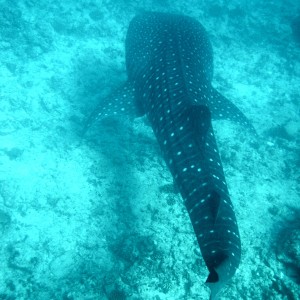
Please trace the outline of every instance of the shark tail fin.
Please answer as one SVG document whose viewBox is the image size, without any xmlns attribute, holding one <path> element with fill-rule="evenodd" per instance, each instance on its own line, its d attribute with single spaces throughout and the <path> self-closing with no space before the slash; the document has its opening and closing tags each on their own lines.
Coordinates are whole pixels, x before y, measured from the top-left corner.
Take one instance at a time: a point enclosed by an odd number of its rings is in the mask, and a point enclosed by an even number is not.
<svg viewBox="0 0 300 300">
<path fill-rule="evenodd" d="M 210 272 L 205 283 L 210 289 L 211 293 L 210 296 L 210 300 L 217 300 L 220 294 L 220 292 L 224 286 L 231 277 L 229 273 L 229 260 L 227 256 L 226 256 L 219 266 L 210 269 Z"/>
</svg>

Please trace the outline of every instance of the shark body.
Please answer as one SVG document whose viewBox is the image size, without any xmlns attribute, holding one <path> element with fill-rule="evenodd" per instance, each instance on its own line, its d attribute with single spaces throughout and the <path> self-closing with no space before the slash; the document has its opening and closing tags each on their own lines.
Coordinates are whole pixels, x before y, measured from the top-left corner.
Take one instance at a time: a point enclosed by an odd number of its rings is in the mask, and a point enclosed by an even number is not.
<svg viewBox="0 0 300 300">
<path fill-rule="evenodd" d="M 108 115 L 126 113 L 130 110 L 134 110 L 136 115 L 146 115 L 150 122 L 167 164 L 183 198 L 204 260 L 209 272 L 206 283 L 211 290 L 210 299 L 216 299 L 221 289 L 234 275 L 239 265 L 241 256 L 241 246 L 239 232 L 235 215 L 228 191 L 212 125 L 212 118 L 230 118 L 252 129 L 252 126 L 240 110 L 214 89 L 211 84 L 213 72 L 213 52 L 207 33 L 200 23 L 190 17 L 170 14 L 151 12 L 146 12 L 135 17 L 130 23 L 126 39 L 126 62 L 128 82 L 105 101 L 100 104 L 94 113 L 92 119 L 100 119 Z"/>
</svg>

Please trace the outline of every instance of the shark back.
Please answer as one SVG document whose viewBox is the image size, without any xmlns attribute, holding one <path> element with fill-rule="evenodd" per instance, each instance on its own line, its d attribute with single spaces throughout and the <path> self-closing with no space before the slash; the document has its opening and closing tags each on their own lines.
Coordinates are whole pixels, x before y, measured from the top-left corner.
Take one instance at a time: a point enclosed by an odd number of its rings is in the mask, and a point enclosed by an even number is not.
<svg viewBox="0 0 300 300">
<path fill-rule="evenodd" d="M 130 23 L 126 39 L 126 64 L 128 81 L 100 103 L 91 116 L 85 128 L 106 116 L 134 114 L 136 116 L 147 115 L 168 166 L 184 200 L 201 252 L 209 272 L 206 282 L 211 291 L 210 300 L 216 300 L 222 287 L 234 276 L 239 265 L 241 256 L 241 246 L 239 232 L 234 211 L 229 194 L 212 125 L 212 119 L 224 118 L 234 120 L 255 133 L 255 129 L 239 109 L 212 87 L 211 83 L 213 74 L 213 52 L 207 33 L 201 24 L 192 18 L 185 16 L 153 12 L 146 12 L 135 17 Z"/>
<path fill-rule="evenodd" d="M 126 42 L 126 62 L 129 81 L 133 82 L 136 104 L 140 112 L 147 115 L 161 148 L 168 166 L 184 200 L 205 262 L 210 273 L 207 279 L 207 283 L 212 292 L 211 299 L 215 299 L 221 288 L 234 274 L 240 262 L 240 239 L 235 216 L 229 195 L 214 135 L 211 121 L 213 108 L 211 108 L 216 92 L 211 85 L 213 70 L 213 61 L 212 48 L 206 32 L 200 23 L 188 17 L 176 15 L 156 13 L 147 13 L 135 17 L 129 27 Z"/>
</svg>

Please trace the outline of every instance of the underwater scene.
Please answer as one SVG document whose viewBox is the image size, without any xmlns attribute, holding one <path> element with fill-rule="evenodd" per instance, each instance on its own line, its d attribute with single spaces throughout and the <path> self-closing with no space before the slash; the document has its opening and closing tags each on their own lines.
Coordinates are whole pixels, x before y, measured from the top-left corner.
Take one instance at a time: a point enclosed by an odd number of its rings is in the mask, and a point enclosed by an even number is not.
<svg viewBox="0 0 300 300">
<path fill-rule="evenodd" d="M 260 1 L 256 0 L 205 1 L 201 0 L 64 0 L 0 0 L 0 300 L 216 300 L 238 299 L 249 300 L 300 300 L 300 2 L 295 0 Z"/>
</svg>

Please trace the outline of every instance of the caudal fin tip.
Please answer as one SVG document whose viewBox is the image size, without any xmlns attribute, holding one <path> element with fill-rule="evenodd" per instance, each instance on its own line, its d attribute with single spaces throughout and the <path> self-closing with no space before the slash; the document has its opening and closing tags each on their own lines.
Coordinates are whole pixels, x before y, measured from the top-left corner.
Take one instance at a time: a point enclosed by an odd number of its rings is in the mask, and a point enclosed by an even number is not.
<svg viewBox="0 0 300 300">
<path fill-rule="evenodd" d="M 218 287 L 215 283 L 210 283 L 206 282 L 206 284 L 210 289 L 210 295 L 209 300 L 217 300 L 222 287 Z"/>
</svg>

